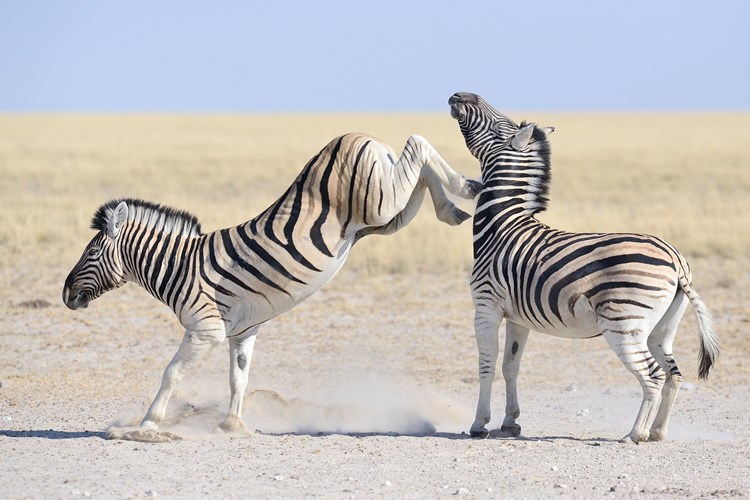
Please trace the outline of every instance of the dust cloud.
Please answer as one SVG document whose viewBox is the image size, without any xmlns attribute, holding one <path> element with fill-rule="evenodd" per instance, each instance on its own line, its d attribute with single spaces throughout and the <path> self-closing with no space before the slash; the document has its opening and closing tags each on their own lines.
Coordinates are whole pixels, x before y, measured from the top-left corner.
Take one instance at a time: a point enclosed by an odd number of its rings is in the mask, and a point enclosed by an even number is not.
<svg viewBox="0 0 750 500">
<path fill-rule="evenodd" d="M 246 395 L 242 418 L 249 431 L 271 434 L 369 434 L 426 435 L 436 432 L 460 433 L 473 418 L 467 408 L 430 388 L 416 387 L 394 380 L 373 379 L 343 382 L 332 387 L 320 388 L 299 394 L 283 394 L 271 389 L 256 388 Z M 192 383 L 188 394 L 176 393 L 169 405 L 166 418 L 157 431 L 139 429 L 138 425 L 148 406 L 144 402 L 126 411 L 111 424 L 107 432 L 108 438 L 152 442 L 160 442 L 184 439 L 216 439 L 225 435 L 215 429 L 224 419 L 228 398 L 220 402 L 216 397 L 215 385 L 206 383 Z"/>
<path fill-rule="evenodd" d="M 370 433 L 388 433 L 414 435 L 430 434 L 434 432 L 459 432 L 465 428 L 467 421 L 471 421 L 471 415 L 459 404 L 429 388 L 405 387 L 403 383 L 386 382 L 381 380 L 351 382 L 289 399 L 273 391 L 257 390 L 250 394 L 244 418 L 260 431 L 268 433 L 298 433 L 302 434 L 343 433 L 365 434 Z"/>
</svg>

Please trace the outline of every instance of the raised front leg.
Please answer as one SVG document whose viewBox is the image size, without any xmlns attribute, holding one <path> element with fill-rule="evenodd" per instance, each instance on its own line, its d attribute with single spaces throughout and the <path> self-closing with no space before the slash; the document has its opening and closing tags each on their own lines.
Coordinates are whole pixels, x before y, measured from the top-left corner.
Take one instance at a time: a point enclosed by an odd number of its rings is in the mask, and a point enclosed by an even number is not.
<svg viewBox="0 0 750 500">
<path fill-rule="evenodd" d="M 418 181 L 408 200 L 404 208 L 398 213 L 385 225 L 366 227 L 358 231 L 356 239 L 358 240 L 365 236 L 372 235 L 389 235 L 396 232 L 410 223 L 416 215 L 421 207 L 424 200 L 424 196 L 426 189 L 426 184 L 420 181 Z M 443 196 L 447 199 L 443 191 Z M 470 215 L 465 214 L 467 218 Z"/>
<path fill-rule="evenodd" d="M 420 182 L 424 184 L 429 190 L 436 216 L 440 221 L 450 225 L 459 225 L 471 216 L 459 208 L 447 197 L 440 179 L 433 169 L 426 167 L 422 171 Z M 409 205 L 408 203 L 406 208 L 402 213 L 407 212 Z M 470 183 L 475 181 L 466 181 Z"/>
<path fill-rule="evenodd" d="M 520 408 L 517 393 L 517 379 L 519 371 L 521 359 L 529 333 L 529 328 L 507 321 L 506 322 L 506 333 L 502 371 L 506 387 L 506 414 L 501 428 L 501 432 L 506 433 L 512 436 L 519 436 L 521 432 L 521 428 L 516 421 L 520 414 Z"/>
<path fill-rule="evenodd" d="M 425 191 L 429 189 L 436 215 L 439 220 L 450 225 L 457 225 L 468 219 L 470 215 L 457 207 L 447 196 L 439 180 L 432 171 L 428 170 L 423 172 L 405 207 L 386 224 L 382 226 L 367 227 L 357 232 L 357 239 L 370 235 L 391 235 L 410 223 L 417 214 L 423 203 Z"/>
<path fill-rule="evenodd" d="M 244 396 L 249 377 L 249 370 L 258 328 L 257 326 L 238 337 L 229 337 L 230 373 L 230 402 L 226 418 L 216 429 L 225 432 L 247 432 L 247 428 L 241 418 Z"/>
<path fill-rule="evenodd" d="M 363 220 L 369 227 L 360 231 L 360 236 L 368 234 L 391 234 L 410 222 L 418 211 L 421 205 L 425 189 L 429 190 L 438 219 L 452 225 L 457 225 L 469 218 L 469 214 L 459 209 L 447 196 L 443 187 L 452 193 L 471 200 L 481 190 L 481 184 L 465 177 L 452 169 L 426 140 L 419 136 L 410 136 L 401 155 L 391 168 L 384 168 L 380 173 L 379 194 L 364 201 L 369 205 L 368 216 Z"/>
<path fill-rule="evenodd" d="M 499 348 L 498 343 L 498 335 L 499 325 L 503 314 L 497 310 L 482 307 L 475 310 L 475 335 L 478 351 L 478 367 L 480 388 L 475 420 L 470 429 L 470 436 L 475 437 L 486 437 L 490 434 L 486 427 L 491 418 L 491 394 Z"/>
<path fill-rule="evenodd" d="M 481 183 L 466 178 L 461 174 L 455 171 L 439 154 L 435 149 L 427 140 L 420 136 L 414 135 L 409 138 L 405 149 L 405 153 L 413 152 L 414 156 L 421 159 L 420 163 L 428 168 L 434 173 L 441 184 L 445 186 L 453 194 L 465 199 L 472 199 L 478 194 L 481 189 Z"/>
<path fill-rule="evenodd" d="M 222 341 L 224 337 L 224 331 L 217 328 L 216 330 L 205 330 L 195 331 L 187 330 L 176 353 L 164 371 L 160 388 L 141 423 L 142 428 L 157 430 L 159 424 L 165 417 L 167 405 L 174 389 L 185 373 L 195 366 L 211 348 Z"/>
</svg>

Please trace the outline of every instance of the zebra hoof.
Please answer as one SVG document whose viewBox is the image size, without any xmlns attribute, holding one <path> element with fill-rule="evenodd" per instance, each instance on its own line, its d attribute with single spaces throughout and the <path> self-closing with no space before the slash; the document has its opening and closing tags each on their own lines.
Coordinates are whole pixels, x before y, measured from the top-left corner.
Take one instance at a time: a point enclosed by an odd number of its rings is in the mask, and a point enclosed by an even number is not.
<svg viewBox="0 0 750 500">
<path fill-rule="evenodd" d="M 152 420 L 148 420 L 144 419 L 141 423 L 139 427 L 143 430 L 146 431 L 158 431 L 159 427 L 157 423 L 156 422 Z"/>
<path fill-rule="evenodd" d="M 228 415 L 224 421 L 219 425 L 214 428 L 214 433 L 241 434 L 251 434 L 242 420 L 236 416 L 232 415 Z"/>
<path fill-rule="evenodd" d="M 471 216 L 451 203 L 448 203 L 435 212 L 438 220 L 452 226 L 459 225 L 471 217 Z"/>
<path fill-rule="evenodd" d="M 485 428 L 480 428 L 482 429 L 471 429 L 470 432 L 470 436 L 474 438 L 478 438 L 485 439 L 490 436 L 489 435 L 489 431 Z"/>
<path fill-rule="evenodd" d="M 458 222 L 456 222 L 456 225 L 458 225 L 469 219 L 471 215 L 456 207 L 454 207 L 452 211 L 453 219 Z"/>
<path fill-rule="evenodd" d="M 653 428 L 650 432 L 649 436 L 648 441 L 652 441 L 654 442 L 658 441 L 662 441 L 666 439 L 666 434 L 664 431 L 658 430 L 653 430 Z"/>
<path fill-rule="evenodd" d="M 619 440 L 620 443 L 631 444 L 638 444 L 644 442 L 648 440 L 648 436 L 641 436 L 634 433 L 630 433 Z"/>
<path fill-rule="evenodd" d="M 521 433 L 521 426 L 517 424 L 510 424 L 506 425 L 501 425 L 500 432 L 505 435 L 513 437 L 518 437 Z"/>
<path fill-rule="evenodd" d="M 478 181 L 470 179 L 466 179 L 465 192 L 466 190 L 467 198 L 465 199 L 471 199 L 477 196 L 481 192 L 482 188 L 482 183 Z"/>
</svg>

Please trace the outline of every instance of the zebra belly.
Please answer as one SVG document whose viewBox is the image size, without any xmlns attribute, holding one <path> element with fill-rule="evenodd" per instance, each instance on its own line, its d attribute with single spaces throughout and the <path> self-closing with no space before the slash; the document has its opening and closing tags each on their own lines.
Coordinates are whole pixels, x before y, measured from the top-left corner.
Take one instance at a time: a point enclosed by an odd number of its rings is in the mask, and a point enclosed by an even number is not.
<svg viewBox="0 0 750 500">
<path fill-rule="evenodd" d="M 269 320 L 278 315 L 284 313 L 303 301 L 317 291 L 335 276 L 345 262 L 352 245 L 352 240 L 347 240 L 338 248 L 334 258 L 329 258 L 325 265 L 319 267 L 321 271 L 313 275 L 312 279 L 307 279 L 305 285 L 292 284 L 283 292 L 276 290 L 267 293 L 267 300 L 259 300 L 257 296 L 249 295 L 241 297 L 236 306 L 232 308 L 231 318 L 227 318 L 231 324 L 230 331 L 241 331 Z"/>
<path fill-rule="evenodd" d="M 525 326 L 534 331 L 561 338 L 580 339 L 590 338 L 600 335 L 595 312 L 588 299 L 581 295 L 571 308 L 561 309 L 561 320 L 553 316 L 550 322 L 537 322 L 518 313 L 513 306 L 508 308 L 505 317 L 508 321 Z"/>
</svg>

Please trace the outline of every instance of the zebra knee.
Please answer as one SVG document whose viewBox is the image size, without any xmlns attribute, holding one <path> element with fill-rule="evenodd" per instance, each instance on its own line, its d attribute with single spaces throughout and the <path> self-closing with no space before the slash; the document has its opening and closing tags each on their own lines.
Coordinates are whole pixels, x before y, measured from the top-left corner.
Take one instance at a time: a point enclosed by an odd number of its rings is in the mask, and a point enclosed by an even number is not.
<svg viewBox="0 0 750 500">
<path fill-rule="evenodd" d="M 168 365 L 163 374 L 162 381 L 162 386 L 166 389 L 172 389 L 178 384 L 182 377 L 179 366 L 174 365 Z"/>
<path fill-rule="evenodd" d="M 187 331 L 185 337 L 186 341 L 191 344 L 200 345 L 207 344 L 212 347 L 218 345 L 226 339 L 226 333 L 222 329 L 218 329 L 209 329 L 197 331 Z"/>
<path fill-rule="evenodd" d="M 663 387 L 667 379 L 666 373 L 659 367 L 649 374 L 649 377 L 653 385 L 659 390 Z"/>
<path fill-rule="evenodd" d="M 409 136 L 407 140 L 407 147 L 411 148 L 415 152 L 424 153 L 425 146 L 432 148 L 431 144 L 422 136 L 414 134 Z M 424 156 L 423 154 L 419 156 Z"/>
</svg>

